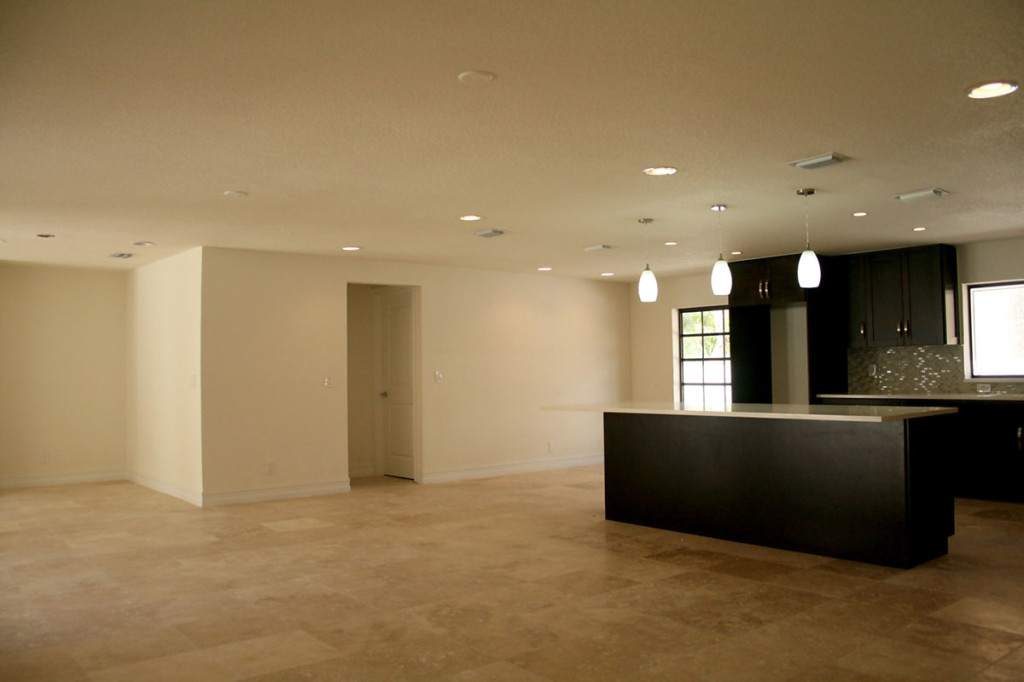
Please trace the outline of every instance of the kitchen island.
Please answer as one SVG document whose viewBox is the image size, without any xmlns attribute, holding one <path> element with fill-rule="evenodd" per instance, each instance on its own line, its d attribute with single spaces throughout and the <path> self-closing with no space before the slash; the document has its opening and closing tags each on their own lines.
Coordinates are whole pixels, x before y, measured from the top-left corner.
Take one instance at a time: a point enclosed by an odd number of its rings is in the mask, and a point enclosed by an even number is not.
<svg viewBox="0 0 1024 682">
<path fill-rule="evenodd" d="M 622 403 L 578 408 L 603 411 L 604 421 L 606 519 L 895 567 L 910 567 L 947 553 L 947 537 L 953 533 L 953 501 L 947 473 L 946 432 L 953 408 L 913 407 L 732 404 L 724 409 L 692 409 L 673 403 Z"/>
</svg>

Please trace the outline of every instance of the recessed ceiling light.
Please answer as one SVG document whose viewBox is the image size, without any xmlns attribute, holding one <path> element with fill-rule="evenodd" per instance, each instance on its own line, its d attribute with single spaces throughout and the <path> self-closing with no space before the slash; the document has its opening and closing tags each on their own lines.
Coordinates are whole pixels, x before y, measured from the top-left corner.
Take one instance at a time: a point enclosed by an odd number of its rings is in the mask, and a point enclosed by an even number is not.
<svg viewBox="0 0 1024 682">
<path fill-rule="evenodd" d="M 918 226 L 911 229 L 916 232 L 921 232 L 926 231 L 927 228 L 924 226 Z"/>
<path fill-rule="evenodd" d="M 132 243 L 134 244 L 132 245 L 143 247 L 149 247 L 154 246 L 154 242 L 148 241 L 137 241 Z"/>
<path fill-rule="evenodd" d="M 614 276 L 615 273 L 611 272 L 604 272 L 599 275 L 602 277 L 609 277 Z"/>
<path fill-rule="evenodd" d="M 731 255 L 742 255 L 743 252 L 739 250 L 730 251 Z"/>
<path fill-rule="evenodd" d="M 458 80 L 463 83 L 469 85 L 484 85 L 493 81 L 496 77 L 494 73 L 488 71 L 476 70 L 462 72 L 458 76 Z"/>
<path fill-rule="evenodd" d="M 459 217 L 460 220 L 470 222 L 474 221 L 478 221 L 482 219 L 482 216 L 473 214 L 466 214 L 468 215 L 463 215 Z"/>
<path fill-rule="evenodd" d="M 248 196 L 248 192 L 240 190 L 227 190 L 222 192 L 223 196 L 231 198 L 243 198 Z"/>
<path fill-rule="evenodd" d="M 49 239 L 54 238 L 57 236 L 55 234 L 47 233 L 40 233 L 36 235 L 36 236 L 40 238 Z"/>
<path fill-rule="evenodd" d="M 727 206 L 723 204 L 715 204 L 710 207 L 712 211 L 717 212 L 722 212 L 726 210 Z"/>
<path fill-rule="evenodd" d="M 362 248 L 359 246 L 344 246 L 343 248 L 342 246 L 342 251 L 358 251 Z"/>
<path fill-rule="evenodd" d="M 854 212 L 852 215 L 855 217 L 864 217 L 868 215 L 868 213 L 863 211 L 857 211 L 859 212 Z"/>
<path fill-rule="evenodd" d="M 984 99 L 1004 96 L 1015 92 L 1019 87 L 1017 83 L 1012 81 L 994 81 L 975 86 L 969 89 L 968 93 L 968 97 L 975 99 Z"/>
<path fill-rule="evenodd" d="M 675 241 L 667 241 L 663 243 L 666 246 L 677 246 L 679 242 Z"/>
<path fill-rule="evenodd" d="M 128 259 L 132 258 L 134 254 L 125 252 L 116 252 L 110 254 L 110 257 L 116 259 Z"/>
<path fill-rule="evenodd" d="M 650 167 L 643 170 L 643 173 L 653 176 L 658 176 L 671 175 L 676 173 L 677 169 L 673 167 Z"/>
<path fill-rule="evenodd" d="M 538 266 L 537 271 L 544 272 L 552 271 L 554 269 L 551 267 L 539 267 Z"/>
</svg>

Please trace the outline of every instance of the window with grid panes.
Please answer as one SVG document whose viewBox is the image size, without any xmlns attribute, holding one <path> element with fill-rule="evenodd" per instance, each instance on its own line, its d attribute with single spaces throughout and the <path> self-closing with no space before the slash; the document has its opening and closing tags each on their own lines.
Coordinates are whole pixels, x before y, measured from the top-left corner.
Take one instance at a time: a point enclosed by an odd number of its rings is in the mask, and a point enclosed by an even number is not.
<svg viewBox="0 0 1024 682">
<path fill-rule="evenodd" d="M 726 308 L 679 309 L 680 398 L 687 407 L 702 409 L 722 408 L 732 402 L 729 312 Z"/>
</svg>

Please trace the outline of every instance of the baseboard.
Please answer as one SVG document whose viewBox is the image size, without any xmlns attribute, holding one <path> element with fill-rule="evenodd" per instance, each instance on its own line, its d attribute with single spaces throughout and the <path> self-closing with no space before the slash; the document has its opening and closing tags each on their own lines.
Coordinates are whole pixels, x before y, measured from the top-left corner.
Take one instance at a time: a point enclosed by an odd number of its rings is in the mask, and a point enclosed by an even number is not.
<svg viewBox="0 0 1024 682">
<path fill-rule="evenodd" d="M 598 464 L 603 463 L 603 454 L 586 455 L 515 462 L 460 469 L 453 469 L 424 473 L 420 482 L 425 483 L 434 483 L 500 476 L 512 474 L 525 473 Z"/>
<path fill-rule="evenodd" d="M 202 498 L 202 506 L 214 506 L 295 498 L 344 493 L 350 491 L 350 480 L 346 478 L 337 481 L 271 488 L 254 489 L 213 493 L 203 493 Z"/>
<path fill-rule="evenodd" d="M 197 506 L 202 506 L 203 501 L 202 492 L 184 488 L 146 475 L 130 472 L 128 475 L 128 479 L 137 484 L 151 489 L 183 500 Z"/>
<path fill-rule="evenodd" d="M 0 489 L 61 485 L 79 483 L 88 483 L 125 480 L 130 479 L 125 471 L 120 469 L 54 474 L 39 474 L 4 476 L 0 481 Z"/>
</svg>

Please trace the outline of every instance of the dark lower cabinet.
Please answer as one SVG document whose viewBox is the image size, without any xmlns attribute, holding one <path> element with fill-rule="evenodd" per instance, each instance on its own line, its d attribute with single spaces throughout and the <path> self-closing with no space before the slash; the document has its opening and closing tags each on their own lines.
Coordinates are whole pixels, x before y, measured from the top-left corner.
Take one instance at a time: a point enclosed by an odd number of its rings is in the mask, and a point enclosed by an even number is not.
<svg viewBox="0 0 1024 682">
<path fill-rule="evenodd" d="M 945 459 L 934 449 L 944 439 L 948 422 L 945 415 L 875 423 L 792 419 L 604 413 L 606 519 L 617 521 L 906 569 L 947 553 L 947 537 L 953 533 L 953 498 L 948 488 Z"/>
<path fill-rule="evenodd" d="M 959 451 L 954 457 L 957 479 L 954 483 L 957 494 L 963 497 L 1014 502 L 1024 502 L 1024 445 L 1021 440 L 1024 427 L 1024 404 L 1015 405 L 1011 403 L 985 404 L 963 404 L 960 408 L 958 441 Z"/>
<path fill-rule="evenodd" d="M 846 399 L 831 398 L 823 400 L 825 404 L 918 405 L 955 406 L 959 411 L 953 419 L 954 427 L 947 440 L 942 446 L 951 463 L 952 489 L 956 497 L 1024 503 L 1024 402 L 984 398 L 975 400 L 891 399 Z"/>
</svg>

